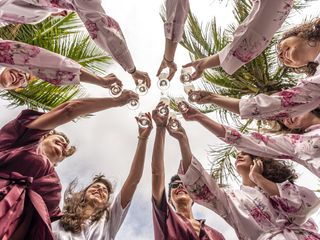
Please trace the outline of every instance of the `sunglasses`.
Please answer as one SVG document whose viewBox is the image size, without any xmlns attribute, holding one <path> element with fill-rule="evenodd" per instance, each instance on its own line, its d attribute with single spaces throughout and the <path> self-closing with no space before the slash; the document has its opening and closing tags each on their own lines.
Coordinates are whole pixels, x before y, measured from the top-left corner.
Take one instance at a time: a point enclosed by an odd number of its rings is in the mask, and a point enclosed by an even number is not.
<svg viewBox="0 0 320 240">
<path fill-rule="evenodd" d="M 179 187 L 179 185 L 183 186 L 183 182 L 173 182 L 169 184 L 170 188 L 175 189 Z"/>
</svg>

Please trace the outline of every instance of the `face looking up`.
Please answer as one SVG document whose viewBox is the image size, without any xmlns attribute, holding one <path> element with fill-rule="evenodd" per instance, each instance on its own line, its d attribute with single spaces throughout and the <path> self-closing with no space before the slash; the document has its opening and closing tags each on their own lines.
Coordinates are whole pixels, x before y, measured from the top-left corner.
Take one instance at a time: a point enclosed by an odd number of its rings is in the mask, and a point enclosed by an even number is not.
<svg viewBox="0 0 320 240">
<path fill-rule="evenodd" d="M 64 160 L 64 159 L 67 155 L 67 151 L 69 150 L 69 147 L 67 142 L 65 138 L 60 135 L 54 134 L 48 136 L 41 141 L 41 145 L 40 146 L 45 154 L 54 165 Z"/>
<path fill-rule="evenodd" d="M 174 207 L 177 208 L 177 205 L 182 204 L 190 204 L 192 205 L 193 200 L 192 200 L 187 191 L 181 180 L 176 180 L 170 183 L 171 190 L 170 188 L 170 200 Z"/>
<path fill-rule="evenodd" d="M 9 68 L 5 68 L 5 69 L 0 75 L 0 88 L 10 90 L 23 87 L 26 87 L 31 77 L 31 75 L 22 71 L 15 69 Z"/>
<path fill-rule="evenodd" d="M 319 48 L 314 48 L 316 47 L 316 43 L 311 44 L 308 40 L 299 37 L 293 36 L 292 36 L 283 40 L 278 44 L 277 49 L 278 57 L 281 62 L 286 66 L 288 67 L 297 68 L 305 66 L 310 62 L 313 62 L 319 53 Z"/>
<path fill-rule="evenodd" d="M 288 128 L 292 130 L 297 130 L 299 129 L 304 130 L 314 124 L 317 119 L 318 121 L 318 117 L 313 114 L 314 113 L 309 112 L 302 115 L 296 117 L 286 118 L 282 120 L 282 123 Z"/>
<path fill-rule="evenodd" d="M 109 197 L 109 192 L 107 186 L 101 182 L 94 182 L 86 191 L 85 196 L 86 202 L 90 202 L 94 203 L 94 205 L 98 207 L 102 207 L 106 205 L 108 203 Z"/>
<path fill-rule="evenodd" d="M 250 167 L 253 163 L 253 161 L 252 157 L 248 154 L 244 152 L 239 152 L 237 155 L 235 165 L 237 171 L 240 175 L 244 174 L 248 174 L 250 171 Z"/>
</svg>

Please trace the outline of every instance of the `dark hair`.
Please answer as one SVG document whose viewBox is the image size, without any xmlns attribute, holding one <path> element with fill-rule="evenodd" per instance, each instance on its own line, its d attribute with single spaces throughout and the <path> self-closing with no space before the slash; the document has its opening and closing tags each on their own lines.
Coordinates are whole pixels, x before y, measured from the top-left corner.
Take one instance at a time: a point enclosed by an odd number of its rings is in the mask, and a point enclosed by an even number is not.
<svg viewBox="0 0 320 240">
<path fill-rule="evenodd" d="M 181 180 L 178 174 L 176 174 L 172 176 L 169 183 L 168 195 L 168 199 L 172 198 L 171 197 L 171 183 L 172 183 L 178 180 Z"/>
<path fill-rule="evenodd" d="M 276 121 L 277 125 L 278 126 L 274 126 L 274 129 L 271 129 L 275 132 L 282 132 L 296 134 L 300 134 L 304 133 L 304 130 L 300 129 L 290 129 L 281 122 L 283 121 L 278 120 Z M 320 118 L 320 108 L 313 109 L 310 113 L 314 114 L 317 118 Z"/>
<path fill-rule="evenodd" d="M 248 155 L 253 159 L 251 160 L 257 159 L 261 159 L 263 162 L 263 169 L 262 176 L 271 181 L 275 183 L 281 183 L 288 180 L 292 183 L 298 178 L 296 172 L 293 168 L 292 164 L 290 164 L 285 161 L 277 160 L 269 158 L 265 158 L 256 156 L 249 154 Z"/>
<path fill-rule="evenodd" d="M 104 175 L 96 175 L 93 179 L 91 184 L 85 188 L 79 191 L 75 191 L 77 184 L 77 179 L 73 180 L 69 185 L 65 192 L 64 197 L 63 217 L 61 219 L 59 224 L 62 226 L 65 231 L 69 231 L 73 233 L 77 233 L 81 232 L 84 223 L 88 216 L 85 215 L 84 210 L 86 206 L 85 197 L 86 191 L 94 184 L 98 182 L 102 183 L 107 187 L 109 194 L 109 198 L 107 203 L 104 208 L 100 209 L 91 216 L 90 215 L 91 222 L 98 221 L 103 215 L 105 211 L 107 214 L 107 218 L 109 218 L 109 209 L 111 205 L 111 200 L 110 196 L 113 192 L 113 188 L 111 182 L 106 179 Z"/>
<path fill-rule="evenodd" d="M 280 38 L 279 44 L 284 40 L 288 38 L 293 36 L 301 38 L 307 40 L 310 44 L 313 42 L 320 42 L 320 18 L 317 18 L 310 21 L 294 27 L 287 31 L 283 34 L 281 40 Z M 310 76 L 314 75 L 319 64 L 320 63 L 313 62 L 309 62 L 307 65 L 299 68 L 294 68 L 286 67 L 297 73 L 305 73 Z"/>
</svg>

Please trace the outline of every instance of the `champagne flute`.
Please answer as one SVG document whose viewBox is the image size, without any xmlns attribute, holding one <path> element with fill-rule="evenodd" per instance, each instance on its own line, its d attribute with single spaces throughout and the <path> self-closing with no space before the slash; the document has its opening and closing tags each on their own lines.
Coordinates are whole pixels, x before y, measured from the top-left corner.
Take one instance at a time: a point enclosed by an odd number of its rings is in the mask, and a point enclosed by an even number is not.
<svg viewBox="0 0 320 240">
<path fill-rule="evenodd" d="M 169 111 L 168 107 L 170 104 L 170 98 L 168 96 L 161 92 L 160 102 L 163 102 L 165 105 L 159 108 L 160 115 L 165 116 L 169 113 Z"/>
<path fill-rule="evenodd" d="M 122 87 L 116 83 L 112 84 L 110 89 L 109 92 L 111 96 L 116 97 L 120 96 L 122 92 Z"/>
<path fill-rule="evenodd" d="M 140 105 L 139 101 L 135 99 L 131 99 L 127 105 L 130 110 L 134 110 L 138 109 Z"/>
<path fill-rule="evenodd" d="M 198 98 L 198 96 L 195 92 L 194 94 L 195 89 L 194 85 L 192 83 L 188 83 L 184 85 L 184 89 L 185 93 L 189 96 L 191 101 L 193 102 L 197 100 Z"/>
<path fill-rule="evenodd" d="M 177 120 L 177 116 L 174 112 L 170 112 L 169 115 L 169 123 L 168 123 L 170 128 L 174 130 L 177 130 L 179 127 L 179 121 Z"/>
<path fill-rule="evenodd" d="M 186 67 L 188 68 L 182 68 L 180 77 L 180 81 L 184 84 L 191 82 L 192 80 L 191 73 L 192 75 L 192 68 L 190 67 Z"/>
<path fill-rule="evenodd" d="M 138 123 L 139 127 L 144 128 L 148 128 L 148 127 L 150 124 L 150 120 L 146 114 L 144 113 L 139 113 L 138 118 Z"/>
<path fill-rule="evenodd" d="M 148 91 L 148 87 L 147 86 L 143 80 L 139 80 L 138 84 L 136 88 L 136 93 L 141 96 L 146 95 Z"/>
<path fill-rule="evenodd" d="M 170 85 L 170 81 L 168 79 L 169 73 L 166 71 L 164 71 L 160 73 L 158 83 L 157 82 L 158 87 L 161 91 L 165 91 L 165 90 L 169 89 Z"/>
<path fill-rule="evenodd" d="M 188 105 L 184 102 L 185 100 L 185 98 L 183 97 L 177 97 L 175 100 L 177 103 L 179 110 L 183 113 L 187 112 L 189 108 L 188 109 Z"/>
</svg>

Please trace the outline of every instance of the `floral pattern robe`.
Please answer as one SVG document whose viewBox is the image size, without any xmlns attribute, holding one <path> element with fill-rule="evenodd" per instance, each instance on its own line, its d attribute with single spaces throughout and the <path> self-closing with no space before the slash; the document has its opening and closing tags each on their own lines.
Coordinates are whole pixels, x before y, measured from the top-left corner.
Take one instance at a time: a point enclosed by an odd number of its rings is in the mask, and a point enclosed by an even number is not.
<svg viewBox="0 0 320 240">
<path fill-rule="evenodd" d="M 9 240 L 26 214 L 25 209 L 25 203 L 30 201 L 34 209 L 30 226 L 28 230 L 27 235 L 24 239 L 33 239 L 54 240 L 51 225 L 51 221 L 55 220 L 61 216 L 59 205 L 61 197 L 61 187 L 60 180 L 51 162 L 44 156 L 39 153 L 37 148 L 39 140 L 43 136 L 49 132 L 49 130 L 40 130 L 26 128 L 27 124 L 39 117 L 42 113 L 30 110 L 24 110 L 17 118 L 7 123 L 4 127 L 0 129 L 0 239 L 5 240 Z"/>
<path fill-rule="evenodd" d="M 33 75 L 51 83 L 55 85 L 68 85 L 79 84 L 80 80 L 80 75 L 81 65 L 65 57 L 42 48 L 24 43 L 8 40 L 0 40 L 0 66 L 18 69 L 29 73 Z"/>
<path fill-rule="evenodd" d="M 118 22 L 106 14 L 105 11 L 101 5 L 101 0 L 5 0 L 0 3 L 0 24 L 11 23 L 20 23 L 35 24 L 42 21 L 52 13 L 58 12 L 62 10 L 70 10 L 75 11 L 83 22 L 95 43 L 110 54 L 113 58 L 116 61 L 127 71 L 134 70 L 134 64 Z"/>
<path fill-rule="evenodd" d="M 319 240 L 320 238 L 316 224 L 310 217 L 320 206 L 320 201 L 317 197 L 314 192 L 306 188 L 298 186 L 287 181 L 277 185 L 281 196 L 268 196 L 265 192 L 258 188 L 243 186 L 239 189 L 234 189 L 220 188 L 213 178 L 211 177 L 197 160 L 193 158 L 189 168 L 185 171 L 180 163 L 179 174 L 180 177 L 194 201 L 214 211 L 228 222 L 235 230 L 240 240 Z"/>
<path fill-rule="evenodd" d="M 232 128 L 225 126 L 226 132 L 225 137 L 220 139 L 226 142 L 233 145 L 240 150 L 253 155 L 281 159 L 289 159 L 302 165 L 308 169 L 313 173 L 320 178 L 320 123 L 307 128 L 303 134 L 293 134 L 265 135 L 255 132 L 245 135 Z"/>
</svg>

